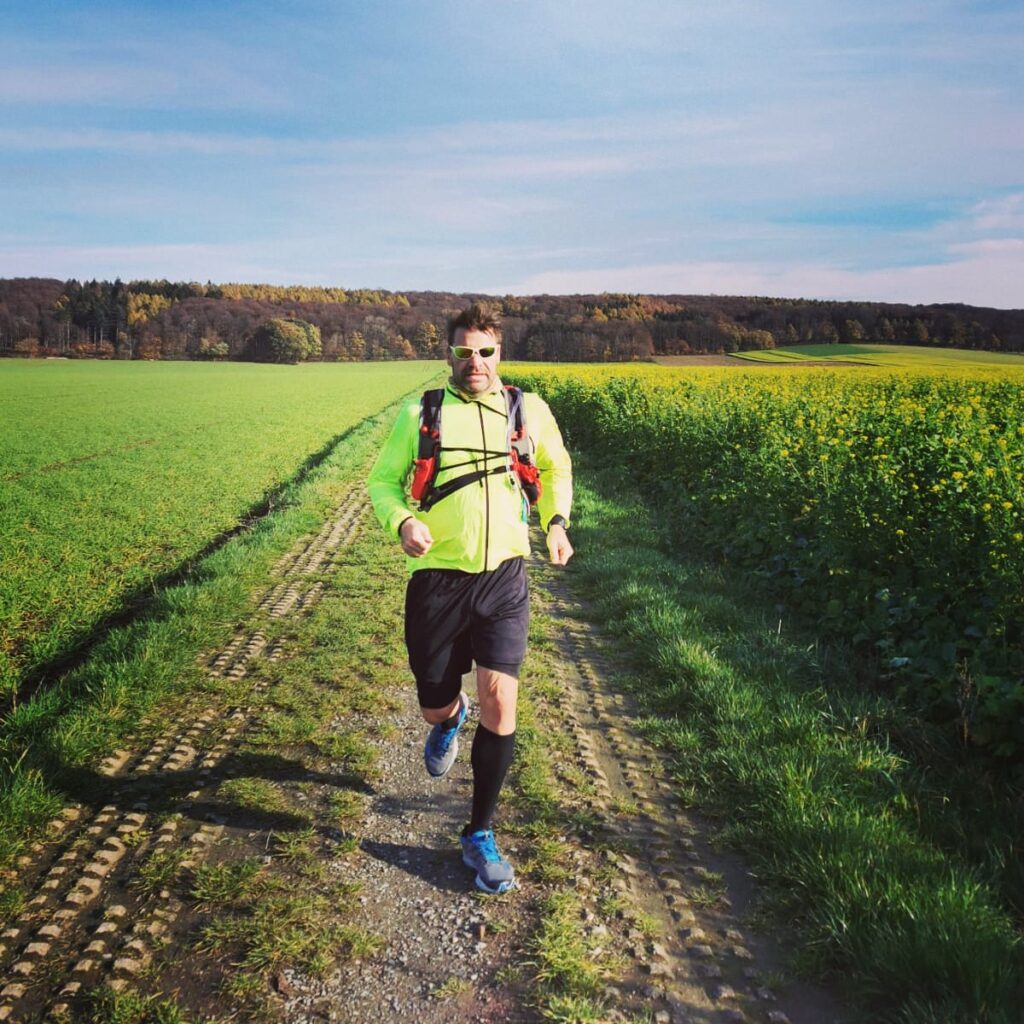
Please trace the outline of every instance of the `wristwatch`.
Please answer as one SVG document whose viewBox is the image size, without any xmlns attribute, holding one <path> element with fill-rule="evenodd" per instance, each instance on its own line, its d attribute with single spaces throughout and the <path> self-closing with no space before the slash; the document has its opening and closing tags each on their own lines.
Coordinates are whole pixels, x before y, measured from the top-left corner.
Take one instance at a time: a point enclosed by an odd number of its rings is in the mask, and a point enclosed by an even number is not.
<svg viewBox="0 0 1024 1024">
<path fill-rule="evenodd" d="M 567 520 L 563 516 L 557 514 L 552 516 L 547 525 L 545 532 L 548 532 L 553 525 L 559 525 L 566 529 L 568 526 Z"/>
</svg>

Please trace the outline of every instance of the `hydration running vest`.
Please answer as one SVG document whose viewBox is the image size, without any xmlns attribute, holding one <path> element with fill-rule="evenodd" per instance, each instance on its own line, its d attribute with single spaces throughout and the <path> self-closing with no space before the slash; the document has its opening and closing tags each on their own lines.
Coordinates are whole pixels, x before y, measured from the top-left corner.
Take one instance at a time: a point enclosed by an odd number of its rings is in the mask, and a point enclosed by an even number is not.
<svg viewBox="0 0 1024 1024">
<path fill-rule="evenodd" d="M 445 388 L 433 389 L 424 392 L 420 404 L 418 457 L 414 460 L 411 492 L 413 499 L 419 502 L 419 510 L 425 512 L 449 495 L 488 476 L 509 472 L 515 477 L 530 507 L 535 506 L 541 494 L 541 483 L 538 469 L 532 463 L 522 390 L 512 385 L 505 385 L 504 391 L 508 424 L 506 451 L 500 452 L 443 446 L 441 433 L 442 423 L 441 414 Z M 506 455 L 506 463 L 491 469 L 475 469 L 435 487 L 436 479 L 441 468 L 441 452 L 474 452 L 487 456 Z M 445 470 L 477 465 L 475 458 L 463 462 L 443 466 Z"/>
</svg>

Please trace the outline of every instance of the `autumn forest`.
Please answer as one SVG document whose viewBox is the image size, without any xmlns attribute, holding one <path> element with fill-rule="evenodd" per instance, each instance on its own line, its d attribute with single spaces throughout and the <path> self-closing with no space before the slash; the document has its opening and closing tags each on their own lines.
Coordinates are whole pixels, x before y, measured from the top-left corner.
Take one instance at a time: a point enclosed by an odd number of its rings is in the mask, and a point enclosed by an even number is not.
<svg viewBox="0 0 1024 1024">
<path fill-rule="evenodd" d="M 233 359 L 290 362 L 312 359 L 340 361 L 434 358 L 442 353 L 446 318 L 471 301 L 488 297 L 441 292 L 392 292 L 377 290 L 247 284 L 177 283 L 165 281 L 64 281 L 42 278 L 0 279 L 0 355 L 135 359 Z M 750 297 L 611 294 L 491 298 L 504 316 L 504 356 L 513 359 L 592 362 L 646 359 L 656 355 L 722 353 L 808 343 L 889 343 L 1024 352 L 1024 310 L 1003 310 L 954 304 L 919 305 Z"/>
</svg>

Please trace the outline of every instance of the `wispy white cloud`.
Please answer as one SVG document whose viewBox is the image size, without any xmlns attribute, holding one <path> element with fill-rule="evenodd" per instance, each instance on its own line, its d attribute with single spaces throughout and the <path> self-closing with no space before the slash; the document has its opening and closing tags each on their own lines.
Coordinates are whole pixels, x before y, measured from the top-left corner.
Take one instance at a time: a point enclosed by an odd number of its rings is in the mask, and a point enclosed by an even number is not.
<svg viewBox="0 0 1024 1024">
<path fill-rule="evenodd" d="M 977 241 L 953 244 L 949 248 L 951 252 L 956 254 L 1001 256 L 1020 257 L 1024 252 L 1024 238 L 1000 238 L 998 239 L 984 239 Z"/>
<path fill-rule="evenodd" d="M 268 136 L 264 137 L 193 131 L 125 130 L 89 128 L 49 130 L 35 127 L 0 129 L 0 145 L 8 151 L 37 152 L 95 152 L 126 156 L 149 156 L 186 155 L 248 157 L 252 158 L 267 157 L 280 154 L 281 141 Z M 322 151 L 322 143 L 316 143 L 316 151 Z"/>
<path fill-rule="evenodd" d="M 1024 234 L 1024 192 L 1016 192 L 1011 194 L 983 200 L 973 205 L 969 211 L 968 219 L 971 227 L 978 232 L 1016 232 Z"/>
<path fill-rule="evenodd" d="M 113 107 L 135 110 L 161 109 L 166 110 L 282 111 L 294 108 L 294 92 L 309 87 L 310 80 L 299 64 L 291 69 L 292 82 L 283 90 L 268 73 L 267 49 L 246 43 L 244 35 L 221 39 L 194 27 L 161 24 L 152 20 L 126 16 L 124 25 L 105 19 L 105 29 L 97 33 L 95 25 L 74 30 L 65 25 L 60 32 L 49 32 L 45 41 L 10 29 L 5 44 L 6 58 L 0 70 L 0 109 L 20 106 L 34 108 L 51 106 L 71 108 L 79 119 L 91 110 Z"/>
</svg>

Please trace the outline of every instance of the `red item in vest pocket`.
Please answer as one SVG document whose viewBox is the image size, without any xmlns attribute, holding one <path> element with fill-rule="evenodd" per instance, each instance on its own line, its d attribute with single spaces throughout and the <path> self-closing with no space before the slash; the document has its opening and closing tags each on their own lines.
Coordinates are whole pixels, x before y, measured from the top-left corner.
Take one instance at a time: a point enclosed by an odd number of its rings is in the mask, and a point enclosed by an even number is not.
<svg viewBox="0 0 1024 1024">
<path fill-rule="evenodd" d="M 414 469 L 411 487 L 411 494 L 414 500 L 419 501 L 423 500 L 435 475 L 437 460 L 435 456 L 428 458 L 418 458 L 414 460 Z"/>
<path fill-rule="evenodd" d="M 531 508 L 535 506 L 541 494 L 542 488 L 538 468 L 525 460 L 526 456 L 521 458 L 517 450 L 513 447 L 510 452 L 511 464 L 513 470 L 518 477 L 524 494 Z"/>
</svg>

